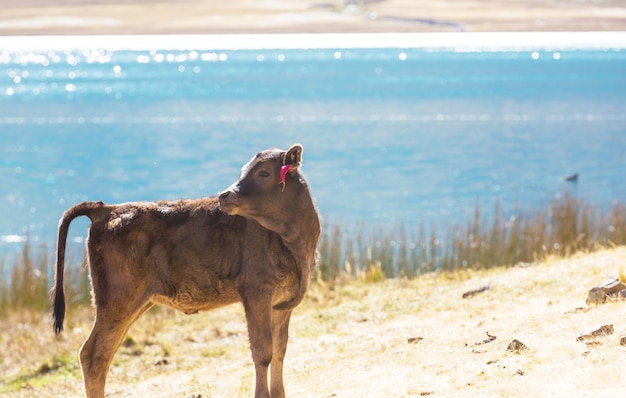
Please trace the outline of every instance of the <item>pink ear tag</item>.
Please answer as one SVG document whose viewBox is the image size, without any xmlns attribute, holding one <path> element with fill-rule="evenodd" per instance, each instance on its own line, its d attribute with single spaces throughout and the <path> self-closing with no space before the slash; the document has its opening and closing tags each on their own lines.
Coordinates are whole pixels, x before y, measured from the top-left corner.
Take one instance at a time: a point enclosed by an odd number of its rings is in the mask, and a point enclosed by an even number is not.
<svg viewBox="0 0 626 398">
<path fill-rule="evenodd" d="M 284 191 L 285 185 L 285 179 L 286 175 L 290 170 L 291 165 L 283 165 L 280 170 L 280 184 L 282 184 L 282 191 Z"/>
</svg>

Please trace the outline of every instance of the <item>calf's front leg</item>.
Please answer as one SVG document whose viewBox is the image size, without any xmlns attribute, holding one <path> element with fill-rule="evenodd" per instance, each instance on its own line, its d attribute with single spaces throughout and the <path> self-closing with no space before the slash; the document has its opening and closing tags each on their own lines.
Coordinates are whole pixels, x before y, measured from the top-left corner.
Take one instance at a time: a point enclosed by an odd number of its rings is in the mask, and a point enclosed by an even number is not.
<svg viewBox="0 0 626 398">
<path fill-rule="evenodd" d="M 272 340 L 271 298 L 271 294 L 266 297 L 257 297 L 250 299 L 244 299 L 244 306 L 247 322 L 251 352 L 255 368 L 255 398 L 270 398 L 268 386 L 268 368 L 272 360 L 273 349 Z"/>
<path fill-rule="evenodd" d="M 283 366 L 288 340 L 288 330 L 291 314 L 291 310 L 272 310 L 272 317 L 273 355 L 270 370 L 270 386 L 271 398 L 284 398 L 285 394 L 283 382 Z"/>
</svg>

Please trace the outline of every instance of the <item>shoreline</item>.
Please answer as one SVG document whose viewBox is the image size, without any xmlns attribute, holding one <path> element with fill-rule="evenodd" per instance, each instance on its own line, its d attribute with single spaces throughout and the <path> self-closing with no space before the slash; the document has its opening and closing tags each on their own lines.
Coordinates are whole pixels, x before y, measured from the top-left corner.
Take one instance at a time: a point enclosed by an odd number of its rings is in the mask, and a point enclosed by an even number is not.
<svg viewBox="0 0 626 398">
<path fill-rule="evenodd" d="M 233 50 L 314 49 L 385 48 L 430 49 L 463 52 L 496 51 L 563 50 L 618 50 L 626 48 L 626 31 L 597 31 L 595 32 L 432 32 L 410 33 L 280 33 L 258 34 L 162 34 L 140 35 L 57 35 L 35 36 L 0 36 L 0 48 L 4 51 L 25 52 L 30 51 L 53 50 L 64 51 L 90 49 L 124 50 L 137 51 L 152 49 L 169 50 Z"/>
</svg>

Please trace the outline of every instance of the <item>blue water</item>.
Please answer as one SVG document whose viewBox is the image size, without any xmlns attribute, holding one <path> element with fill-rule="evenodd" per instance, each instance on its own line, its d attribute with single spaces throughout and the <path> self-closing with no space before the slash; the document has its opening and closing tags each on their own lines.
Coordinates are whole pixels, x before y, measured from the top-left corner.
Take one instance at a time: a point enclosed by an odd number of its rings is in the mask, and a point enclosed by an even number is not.
<svg viewBox="0 0 626 398">
<path fill-rule="evenodd" d="M 566 190 L 601 207 L 626 198 L 626 51 L 532 49 L 515 51 L 464 52 L 402 48 L 373 49 L 205 50 L 169 51 L 149 48 L 139 51 L 89 50 L 20 52 L 0 49 L 0 254 L 20 249 L 23 238 L 53 247 L 58 219 L 66 208 L 82 200 L 119 202 L 205 196 L 219 192 L 237 179 L 240 167 L 259 150 L 273 146 L 285 148 L 298 141 L 304 145 L 304 169 L 321 213 L 328 221 L 392 227 L 422 222 L 445 225 L 465 222 L 479 204 L 487 215 L 497 200 L 505 210 L 541 208 Z M 71 235 L 76 247 L 85 234 L 86 220 L 72 227 Z M 563 175 L 580 173 L 578 184 L 564 183 Z"/>
</svg>

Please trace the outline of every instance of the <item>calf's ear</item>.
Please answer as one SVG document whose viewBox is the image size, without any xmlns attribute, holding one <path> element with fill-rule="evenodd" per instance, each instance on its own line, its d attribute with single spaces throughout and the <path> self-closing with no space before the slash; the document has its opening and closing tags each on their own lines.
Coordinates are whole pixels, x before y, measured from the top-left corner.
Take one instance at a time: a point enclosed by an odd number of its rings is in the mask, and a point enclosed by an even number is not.
<svg viewBox="0 0 626 398">
<path fill-rule="evenodd" d="M 289 165 L 293 168 L 299 167 L 302 159 L 303 148 L 301 144 L 293 144 L 289 149 L 284 155 L 283 160 L 283 165 Z"/>
</svg>

